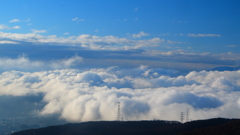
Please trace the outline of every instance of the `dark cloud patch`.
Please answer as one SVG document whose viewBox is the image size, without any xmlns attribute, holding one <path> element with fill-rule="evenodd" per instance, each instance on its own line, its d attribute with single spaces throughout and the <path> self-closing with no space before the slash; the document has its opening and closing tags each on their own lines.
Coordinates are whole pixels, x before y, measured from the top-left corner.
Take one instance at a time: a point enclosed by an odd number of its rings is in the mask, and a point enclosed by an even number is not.
<svg viewBox="0 0 240 135">
<path fill-rule="evenodd" d="M 150 110 L 150 106 L 147 104 L 143 102 L 131 100 L 129 99 L 126 100 L 123 100 L 123 104 L 122 102 L 123 105 L 122 110 L 123 108 L 122 112 L 123 110 L 124 115 L 128 116 L 129 115 L 134 117 L 134 114 L 136 118 L 137 115 L 145 114 L 149 112 Z"/>
<path fill-rule="evenodd" d="M 197 96 L 193 94 L 184 92 L 178 92 L 174 93 L 170 96 L 164 101 L 164 104 L 167 105 L 175 103 L 185 103 L 190 105 L 194 107 L 195 108 L 199 109 L 210 108 L 215 108 L 219 107 L 223 105 L 223 102 L 222 102 L 218 99 L 214 97 L 205 96 L 199 97 L 201 96 Z"/>
</svg>

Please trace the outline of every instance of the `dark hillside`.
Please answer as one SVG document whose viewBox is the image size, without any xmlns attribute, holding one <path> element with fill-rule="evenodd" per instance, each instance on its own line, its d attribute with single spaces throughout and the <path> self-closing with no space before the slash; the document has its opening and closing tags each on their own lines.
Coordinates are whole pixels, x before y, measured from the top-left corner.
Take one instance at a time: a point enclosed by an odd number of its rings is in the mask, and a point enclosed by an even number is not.
<svg viewBox="0 0 240 135">
<path fill-rule="evenodd" d="M 194 135 L 192 134 L 197 135 L 215 135 L 213 134 L 220 135 L 240 135 L 240 120 L 233 120 L 217 126 L 213 126 L 202 128 L 198 128 L 194 130 L 187 132 L 186 132 L 180 135 Z"/>
<path fill-rule="evenodd" d="M 87 122 L 76 124 L 69 124 L 57 126 L 53 126 L 44 128 L 27 130 L 14 133 L 11 135 L 123 135 L 121 134 L 128 135 L 136 135 L 134 134 L 143 135 L 157 135 L 161 134 L 168 135 L 176 135 L 180 134 L 183 135 L 198 134 L 199 131 L 200 133 L 215 132 L 211 130 L 215 130 L 218 129 L 225 130 L 227 134 L 229 126 L 235 132 L 240 134 L 240 127 L 239 120 L 231 119 L 226 119 L 219 118 L 215 119 L 203 120 L 189 122 L 184 124 L 174 121 L 129 121 L 123 122 L 113 121 L 107 122 L 109 121 L 93 122 Z"/>
</svg>

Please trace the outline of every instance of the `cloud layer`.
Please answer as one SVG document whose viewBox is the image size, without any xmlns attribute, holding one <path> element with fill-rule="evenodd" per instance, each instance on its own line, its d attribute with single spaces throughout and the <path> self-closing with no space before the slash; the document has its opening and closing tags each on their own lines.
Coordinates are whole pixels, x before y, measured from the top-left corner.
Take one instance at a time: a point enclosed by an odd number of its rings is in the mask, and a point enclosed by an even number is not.
<svg viewBox="0 0 240 135">
<path fill-rule="evenodd" d="M 44 36 L 36 33 L 43 33 L 47 31 L 45 30 L 38 30 L 32 29 L 32 33 L 23 34 L 13 33 L 8 33 L 0 32 L 0 38 L 1 40 L 5 40 L 12 41 L 20 43 L 41 44 L 45 44 L 71 46 L 78 46 L 82 48 L 94 50 L 122 50 L 137 49 L 147 47 L 155 47 L 164 42 L 166 40 L 158 38 L 157 37 L 146 40 L 132 40 L 125 38 L 121 38 L 113 36 L 104 36 L 104 37 L 88 35 L 89 34 L 83 34 L 79 36 L 73 36 L 65 38 L 63 37 L 57 37 L 56 35 Z M 11 28 L 6 26 L 0 25 L 0 29 L 10 29 L 21 28 L 17 26 Z M 147 34 L 143 32 L 138 33 L 134 36 L 139 38 L 142 36 L 146 36 Z"/>
<path fill-rule="evenodd" d="M 9 70 L 13 70 L 30 71 L 43 70 L 56 69 L 60 69 L 69 68 L 73 66 L 82 62 L 83 60 L 83 58 L 76 55 L 70 58 L 66 59 L 57 60 L 47 61 L 34 61 L 30 60 L 25 54 L 21 55 L 17 58 L 16 59 L 10 58 L 0 58 L 0 72 L 6 71 Z"/>
<path fill-rule="evenodd" d="M 188 107 L 190 110 L 190 119 L 199 119 L 215 117 L 227 117 L 231 118 L 235 117 L 239 118 L 240 104 L 240 71 L 227 71 L 223 72 L 213 71 L 202 71 L 198 72 L 194 71 L 190 72 L 186 75 L 178 75 L 177 71 L 151 68 L 144 66 L 137 68 L 122 68 L 116 67 L 102 68 L 83 70 L 70 69 L 58 70 L 53 70 L 37 72 L 27 72 L 13 71 L 3 72 L 0 76 L 0 96 L 12 96 L 13 102 L 15 97 L 30 97 L 34 101 L 29 102 L 31 108 L 27 109 L 30 113 L 35 113 L 42 116 L 56 115 L 60 118 L 72 122 L 106 120 L 115 120 L 117 116 L 117 103 L 120 102 L 121 110 L 121 116 L 126 120 L 140 120 L 144 119 L 148 120 L 153 118 L 171 120 L 180 120 L 180 113 L 185 112 Z M 19 107 L 19 110 L 24 109 Z"/>
</svg>

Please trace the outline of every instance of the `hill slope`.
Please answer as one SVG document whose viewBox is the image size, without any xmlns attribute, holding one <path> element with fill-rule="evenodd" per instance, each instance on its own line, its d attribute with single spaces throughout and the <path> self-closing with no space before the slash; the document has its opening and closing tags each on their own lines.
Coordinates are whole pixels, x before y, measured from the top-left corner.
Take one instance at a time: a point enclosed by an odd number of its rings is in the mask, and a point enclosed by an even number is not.
<svg viewBox="0 0 240 135">
<path fill-rule="evenodd" d="M 131 121 L 123 122 L 113 121 L 109 122 L 105 121 L 97 122 L 87 122 L 76 124 L 69 124 L 57 126 L 53 126 L 44 128 L 27 130 L 14 133 L 11 135 L 123 135 L 121 134 L 128 135 L 132 135 L 136 134 L 141 135 L 157 135 L 161 134 L 168 135 L 172 135 L 183 134 L 181 135 L 199 134 L 204 135 L 209 133 L 214 134 L 218 132 L 224 134 L 232 133 L 234 135 L 240 134 L 240 120 L 232 119 L 228 119 L 216 118 L 218 119 L 203 120 L 188 122 L 184 124 L 174 121 Z"/>
</svg>

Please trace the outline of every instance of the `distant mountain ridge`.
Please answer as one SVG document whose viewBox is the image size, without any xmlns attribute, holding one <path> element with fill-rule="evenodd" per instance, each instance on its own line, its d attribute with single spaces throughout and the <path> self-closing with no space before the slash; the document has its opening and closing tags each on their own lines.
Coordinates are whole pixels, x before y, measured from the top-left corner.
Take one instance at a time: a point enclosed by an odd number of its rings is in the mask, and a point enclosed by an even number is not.
<svg viewBox="0 0 240 135">
<path fill-rule="evenodd" d="M 168 135 L 192 135 L 190 134 L 199 135 L 212 135 L 216 134 L 227 135 L 229 134 L 234 135 L 240 135 L 240 119 L 234 119 L 214 118 L 216 119 L 202 120 L 195 121 L 184 123 L 185 124 L 175 121 L 122 121 L 124 122 L 118 121 L 108 121 L 90 122 L 86 122 L 75 124 L 69 124 L 56 126 L 52 126 L 43 128 L 26 130 L 17 132 L 10 135 L 161 135 L 159 134 Z"/>
<path fill-rule="evenodd" d="M 240 66 L 236 67 L 230 67 L 224 66 L 226 67 L 216 67 L 210 70 L 211 71 L 235 71 L 240 70 Z"/>
</svg>

